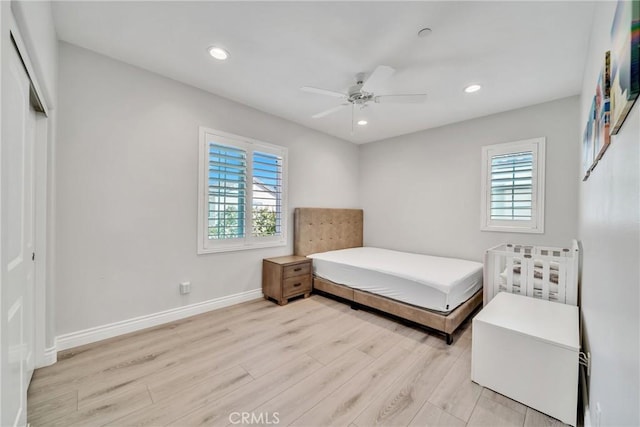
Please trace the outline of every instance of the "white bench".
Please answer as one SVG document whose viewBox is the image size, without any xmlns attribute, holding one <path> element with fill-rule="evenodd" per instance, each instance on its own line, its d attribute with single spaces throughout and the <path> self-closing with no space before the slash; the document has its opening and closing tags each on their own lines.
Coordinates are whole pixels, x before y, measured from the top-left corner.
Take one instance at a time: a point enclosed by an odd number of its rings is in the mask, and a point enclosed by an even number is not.
<svg viewBox="0 0 640 427">
<path fill-rule="evenodd" d="M 472 339 L 472 363 L 471 378 L 475 382 L 568 424 L 576 426 L 577 410 L 579 342 L 578 307 L 504 292 L 499 292 L 473 320 Z"/>
</svg>

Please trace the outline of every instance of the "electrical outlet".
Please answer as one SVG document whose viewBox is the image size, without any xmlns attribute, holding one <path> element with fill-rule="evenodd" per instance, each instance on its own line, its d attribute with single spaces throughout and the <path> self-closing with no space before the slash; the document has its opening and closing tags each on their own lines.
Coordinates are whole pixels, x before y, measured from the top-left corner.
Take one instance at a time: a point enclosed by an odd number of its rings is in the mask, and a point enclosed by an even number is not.
<svg viewBox="0 0 640 427">
<path fill-rule="evenodd" d="M 601 427 L 601 420 L 602 414 L 601 407 L 599 402 L 597 402 L 595 406 L 595 427 Z"/>
<path fill-rule="evenodd" d="M 187 281 L 185 282 L 181 282 L 179 285 L 179 290 L 181 295 L 189 294 L 191 291 L 191 283 Z"/>
</svg>

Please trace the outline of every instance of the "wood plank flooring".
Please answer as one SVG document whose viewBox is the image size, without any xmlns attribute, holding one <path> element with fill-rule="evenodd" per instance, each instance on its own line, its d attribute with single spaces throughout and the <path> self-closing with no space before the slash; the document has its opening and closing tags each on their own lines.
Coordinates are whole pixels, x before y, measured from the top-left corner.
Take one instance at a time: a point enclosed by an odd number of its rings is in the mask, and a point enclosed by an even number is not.
<svg viewBox="0 0 640 427">
<path fill-rule="evenodd" d="M 28 403 L 28 421 L 31 426 L 198 426 L 268 425 L 369 427 L 375 425 L 394 426 L 562 426 L 560 422 L 480 386 L 470 381 L 471 321 L 466 322 L 450 347 L 446 345 L 443 338 L 364 310 L 351 310 L 350 306 L 315 294 L 312 298 L 295 300 L 283 307 L 261 299 L 226 308 L 162 326 L 61 352 L 55 365 L 36 370 L 29 390 Z"/>
</svg>

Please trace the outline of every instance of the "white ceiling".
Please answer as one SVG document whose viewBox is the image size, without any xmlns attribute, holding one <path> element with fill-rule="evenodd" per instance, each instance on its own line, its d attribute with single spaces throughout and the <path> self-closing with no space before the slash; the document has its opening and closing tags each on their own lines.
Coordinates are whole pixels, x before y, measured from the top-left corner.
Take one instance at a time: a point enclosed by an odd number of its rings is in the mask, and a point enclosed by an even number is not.
<svg viewBox="0 0 640 427">
<path fill-rule="evenodd" d="M 453 2 L 134 2 L 58 1 L 52 6 L 59 39 L 126 62 L 323 132 L 357 143 L 369 142 L 573 95 L 580 93 L 593 9 L 593 2 Z M 355 83 L 355 75 L 361 72 L 370 73 L 380 64 L 395 67 L 396 73 L 376 95 L 392 93 L 428 93 L 426 104 L 370 104 L 362 111 L 370 123 L 351 132 L 351 110 L 347 108 L 328 116 L 313 120 L 312 115 L 339 104 L 342 100 L 300 91 L 300 86 L 313 86 L 342 92 Z M 206 51 L 210 45 L 222 46 L 230 52 L 230 58 L 223 63 L 212 59 Z M 474 94 L 464 94 L 463 87 L 477 81 L 484 89 Z M 417 31 L 428 26 L 434 31 L 428 38 L 418 38 Z"/>
</svg>

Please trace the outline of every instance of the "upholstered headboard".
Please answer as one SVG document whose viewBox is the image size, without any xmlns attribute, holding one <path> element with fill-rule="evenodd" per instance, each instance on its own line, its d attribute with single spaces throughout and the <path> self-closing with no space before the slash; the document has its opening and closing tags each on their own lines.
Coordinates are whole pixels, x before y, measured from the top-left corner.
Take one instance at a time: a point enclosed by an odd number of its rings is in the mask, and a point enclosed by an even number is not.
<svg viewBox="0 0 640 427">
<path fill-rule="evenodd" d="M 359 209 L 304 208 L 296 208 L 294 214 L 294 254 L 304 256 L 314 253 L 363 246 L 363 211 Z"/>
</svg>

